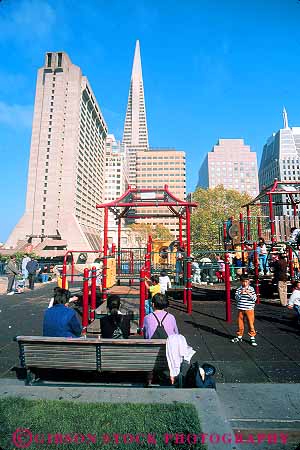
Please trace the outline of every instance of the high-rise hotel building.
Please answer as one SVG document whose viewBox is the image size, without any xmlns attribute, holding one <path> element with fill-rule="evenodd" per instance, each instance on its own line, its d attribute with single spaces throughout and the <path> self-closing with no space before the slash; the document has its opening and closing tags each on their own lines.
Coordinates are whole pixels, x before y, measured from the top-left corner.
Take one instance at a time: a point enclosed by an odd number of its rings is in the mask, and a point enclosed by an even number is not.
<svg viewBox="0 0 300 450">
<path fill-rule="evenodd" d="M 300 178 L 300 127 L 289 127 L 288 118 L 285 108 L 283 111 L 283 127 L 269 138 L 264 146 L 259 171 L 259 182 L 261 190 L 273 184 L 275 178 L 282 181 L 295 181 L 299 182 Z M 274 205 L 274 213 L 277 215 L 292 215 L 293 211 L 292 205 Z M 281 200 L 288 201 L 288 196 L 284 196 L 283 200 L 276 196 L 275 199 L 281 202 Z M 296 192 L 293 197 L 298 200 L 298 195 Z"/>
<path fill-rule="evenodd" d="M 246 192 L 253 198 L 258 195 L 258 174 L 256 153 L 251 151 L 249 146 L 245 144 L 243 139 L 219 139 L 218 143 L 213 148 L 211 152 L 207 154 L 203 162 L 199 171 L 199 178 L 197 187 L 209 188 L 213 188 L 219 185 L 223 185 L 227 189 L 234 189 L 240 192 Z"/>
<path fill-rule="evenodd" d="M 109 203 L 118 198 L 125 192 L 128 187 L 128 161 L 126 145 L 115 139 L 114 135 L 108 133 L 106 141 L 106 152 L 105 175 L 105 181 L 104 202 Z M 118 226 L 113 213 L 109 210 L 108 221 L 108 236 L 109 244 L 113 243 L 117 243 Z M 123 229 L 124 219 L 122 219 L 122 227 Z M 124 246 L 127 239 L 123 239 Z"/>
<path fill-rule="evenodd" d="M 82 73 L 80 68 L 72 63 L 67 54 L 63 52 L 47 52 L 45 59 L 44 66 L 38 70 L 32 132 L 25 213 L 9 237 L 5 247 L 15 247 L 19 239 L 36 244 L 43 241 L 49 251 L 66 246 L 70 249 L 100 249 L 100 234 L 102 227 L 102 214 L 100 209 L 96 209 L 96 204 L 103 201 L 104 172 L 105 164 L 105 142 L 107 134 L 107 126 L 88 80 Z"/>
<path fill-rule="evenodd" d="M 139 40 L 136 44 L 126 114 L 124 127 L 123 140 L 127 147 L 129 158 L 129 184 L 133 187 L 154 189 L 163 187 L 167 184 L 171 192 L 181 200 L 185 199 L 186 193 L 186 176 L 185 151 L 178 151 L 174 149 L 154 148 L 149 147 L 144 90 L 142 72 Z M 142 220 L 153 225 L 160 223 L 168 227 L 173 234 L 176 234 L 178 226 L 178 220 L 171 218 L 151 218 Z M 148 208 L 141 208 L 141 213 L 158 212 L 157 210 L 151 210 Z M 159 212 L 163 214 L 163 209 Z"/>
</svg>

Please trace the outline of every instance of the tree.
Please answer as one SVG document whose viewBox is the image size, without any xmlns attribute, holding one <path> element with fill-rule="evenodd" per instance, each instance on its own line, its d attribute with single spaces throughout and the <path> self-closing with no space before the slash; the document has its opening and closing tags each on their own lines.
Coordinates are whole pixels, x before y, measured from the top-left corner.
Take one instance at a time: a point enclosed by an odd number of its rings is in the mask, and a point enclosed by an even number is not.
<svg viewBox="0 0 300 450">
<path fill-rule="evenodd" d="M 195 208 L 191 217 L 191 235 L 195 250 L 199 249 L 207 250 L 211 249 L 216 250 L 220 248 L 219 241 L 219 233 L 224 221 L 233 216 L 235 219 L 239 219 L 239 214 L 242 210 L 241 206 L 251 201 L 251 197 L 245 193 L 241 193 L 232 189 L 225 189 L 223 185 L 219 185 L 214 188 L 208 189 L 198 188 L 193 195 L 193 201 L 198 202 L 198 208 Z M 258 207 L 256 207 L 255 213 L 258 214 Z"/>
<path fill-rule="evenodd" d="M 168 228 L 161 224 L 157 224 L 154 229 L 153 232 L 153 237 L 154 239 L 167 240 L 173 240 L 174 238 L 174 237 Z"/>
<path fill-rule="evenodd" d="M 169 229 L 165 227 L 165 226 L 161 224 L 157 224 L 155 227 L 148 223 L 135 223 L 128 226 L 132 231 L 135 235 L 136 240 L 139 246 L 141 247 L 146 245 L 149 235 L 151 235 L 153 239 L 169 240 L 173 240 L 174 238 Z"/>
</svg>

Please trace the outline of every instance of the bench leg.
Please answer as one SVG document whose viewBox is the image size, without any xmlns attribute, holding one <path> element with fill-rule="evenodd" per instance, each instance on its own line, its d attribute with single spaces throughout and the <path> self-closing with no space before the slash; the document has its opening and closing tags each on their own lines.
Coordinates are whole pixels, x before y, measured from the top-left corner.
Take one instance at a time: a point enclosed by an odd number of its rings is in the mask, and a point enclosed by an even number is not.
<svg viewBox="0 0 300 450">
<path fill-rule="evenodd" d="M 33 373 L 32 373 L 30 369 L 26 369 L 26 376 L 25 385 L 28 386 L 32 386 L 34 384 L 36 377 L 37 376 Z"/>
<path fill-rule="evenodd" d="M 153 379 L 153 371 L 149 372 L 147 372 L 147 374 L 146 383 L 148 387 L 151 386 Z"/>
</svg>

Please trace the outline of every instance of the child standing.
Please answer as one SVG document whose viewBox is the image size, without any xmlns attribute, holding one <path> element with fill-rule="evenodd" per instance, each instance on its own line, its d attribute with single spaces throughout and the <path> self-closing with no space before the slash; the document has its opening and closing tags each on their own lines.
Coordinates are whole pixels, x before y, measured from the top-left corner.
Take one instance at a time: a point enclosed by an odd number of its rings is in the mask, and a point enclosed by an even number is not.
<svg viewBox="0 0 300 450">
<path fill-rule="evenodd" d="M 157 275 L 153 275 L 155 276 L 152 276 L 150 281 L 146 276 L 145 279 L 145 284 L 151 295 L 151 299 L 147 299 L 146 301 L 145 308 L 145 315 L 149 314 L 153 312 L 152 303 L 152 299 L 156 294 L 161 293 L 161 287 L 159 283 L 159 278 Z M 149 282 L 151 282 L 151 285 L 149 285 Z"/>
<path fill-rule="evenodd" d="M 254 326 L 254 322 L 255 318 L 254 314 L 254 310 L 256 299 L 256 294 L 254 288 L 250 286 L 250 281 L 247 275 L 243 275 L 241 278 L 241 286 L 237 289 L 236 293 L 235 298 L 237 302 L 238 314 L 238 324 L 237 337 L 233 338 L 230 342 L 237 343 L 242 342 L 244 331 L 244 321 L 245 317 L 247 318 L 249 331 L 250 341 L 252 346 L 258 346 L 255 340 L 256 332 Z"/>
<path fill-rule="evenodd" d="M 161 290 L 161 294 L 165 294 L 169 287 L 170 289 L 171 287 L 171 283 L 170 279 L 165 270 L 162 270 L 159 277 L 159 283 Z"/>
</svg>

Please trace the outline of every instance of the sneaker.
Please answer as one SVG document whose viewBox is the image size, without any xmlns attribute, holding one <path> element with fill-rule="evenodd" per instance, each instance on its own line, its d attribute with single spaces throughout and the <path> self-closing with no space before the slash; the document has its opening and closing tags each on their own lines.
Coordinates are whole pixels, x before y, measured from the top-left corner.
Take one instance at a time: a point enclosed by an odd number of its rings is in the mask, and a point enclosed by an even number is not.
<svg viewBox="0 0 300 450">
<path fill-rule="evenodd" d="M 261 271 L 260 273 L 259 271 L 259 275 L 264 275 L 264 272 Z"/>
<path fill-rule="evenodd" d="M 14 295 L 14 292 L 12 291 L 6 294 L 9 296 L 10 295 Z"/>
<path fill-rule="evenodd" d="M 251 337 L 250 340 L 251 346 L 257 346 L 257 345 L 256 341 L 254 337 Z"/>
<path fill-rule="evenodd" d="M 242 341 L 242 337 L 238 337 L 240 336 L 236 337 L 232 339 L 231 340 L 232 343 L 241 343 Z"/>
</svg>

